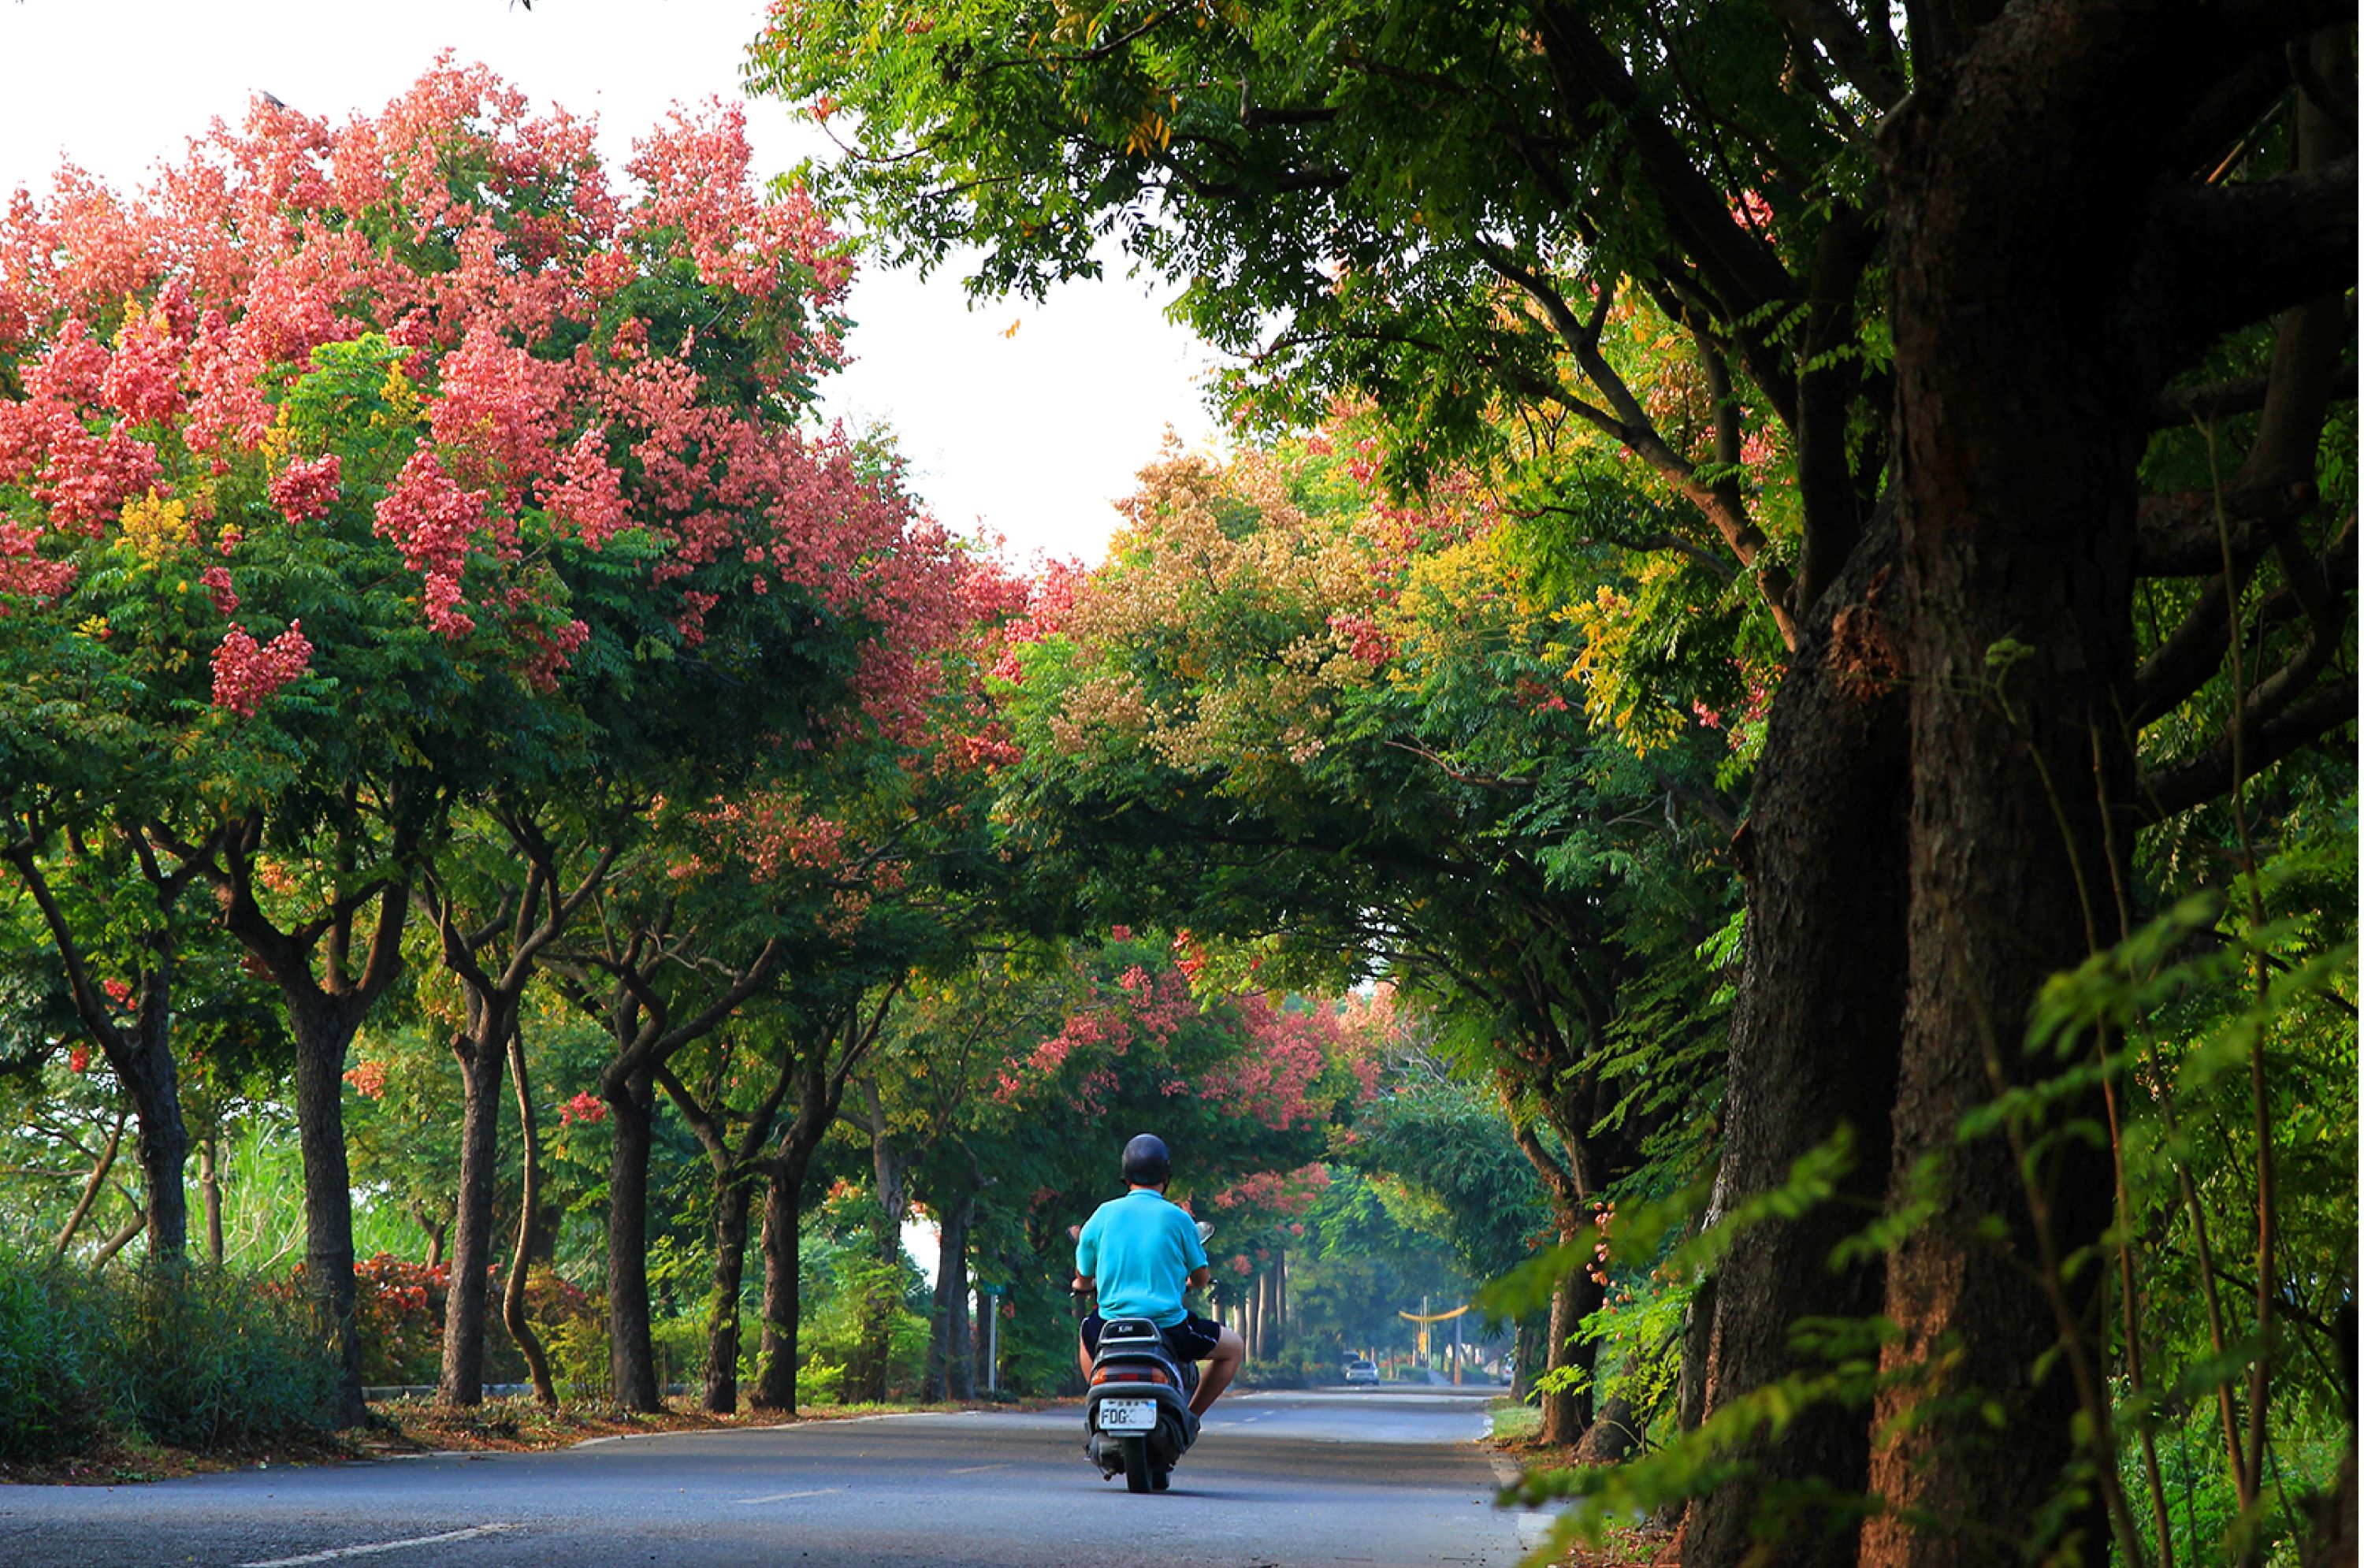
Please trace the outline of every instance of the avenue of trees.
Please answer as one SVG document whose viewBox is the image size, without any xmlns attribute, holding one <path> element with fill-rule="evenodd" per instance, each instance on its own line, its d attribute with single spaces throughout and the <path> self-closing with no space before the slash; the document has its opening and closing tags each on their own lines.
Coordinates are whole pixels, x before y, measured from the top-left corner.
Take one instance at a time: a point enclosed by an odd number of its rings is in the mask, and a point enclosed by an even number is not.
<svg viewBox="0 0 2364 1568">
<path fill-rule="evenodd" d="M 2259 1558 L 2305 1529 L 2288 1445 L 2308 1441 L 2352 1515 L 2355 54 L 2352 16 L 2301 4 L 2208 10 L 1711 0 L 1572 6 L 897 4 L 776 6 L 751 76 L 835 130 L 845 154 L 814 172 L 905 262 L 964 261 L 972 290 L 1031 292 L 1121 263 L 1180 286 L 1179 317 L 1240 358 L 1225 394 L 1248 427 L 1350 440 L 1381 486 L 1335 562 L 1291 475 L 1243 474 L 1154 508 L 1187 531 L 1117 549 L 1090 617 L 1044 660 L 1043 734 L 1086 765 L 1056 779 L 1059 828 L 1214 927 L 1399 963 L 1474 1029 L 1556 1207 L 1555 1330 L 1599 1318 L 1586 1201 L 1676 1195 L 1611 1252 L 1689 1283 L 1678 1442 L 1628 1470 L 1537 1476 L 1530 1487 L 1683 1512 L 1687 1562 Z M 1735 905 L 1744 917 L 1728 973 L 1659 968 Z M 1147 635 L 1112 620 L 1185 584 L 1192 603 Z M 2231 1496 L 2229 1530 L 2193 1517 L 2194 1466 Z"/>
<path fill-rule="evenodd" d="M 1051 1391 L 1071 1376 L 1065 1251 L 1129 1131 L 1164 1132 L 1217 1240 L 1218 1301 L 1267 1374 L 1314 1375 L 1398 1330 L 1397 1306 L 1469 1291 L 1514 1341 L 1544 1454 L 1517 1490 L 1587 1531 L 1653 1518 L 1691 1564 L 2330 1562 L 2353 1551 L 2356 1230 L 2355 32 L 2328 9 L 1625 0 L 1605 6 L 782 0 L 747 59 L 757 101 L 820 121 L 842 154 L 761 193 L 730 115 L 660 127 L 617 179 L 576 123 L 448 64 L 379 117 L 334 127 L 266 106 L 129 199 L 72 174 L 0 225 L 0 995 L 9 1247 L 82 1270 L 246 1268 L 322 1346 L 338 1421 L 360 1420 L 365 1383 L 421 1381 L 468 1405 L 489 1378 L 652 1410 L 678 1379 L 710 1410 L 977 1392 L 985 1341 L 1002 1385 Z M 1019 573 L 929 521 L 885 442 L 816 428 L 813 388 L 842 356 L 855 228 L 892 262 L 968 266 L 972 291 L 1034 293 L 1121 264 L 1179 287 L 1178 317 L 1232 356 L 1230 451 L 1149 453 L 1103 563 Z M 932 1291 L 900 1243 L 918 1215 L 943 1240 Z"/>
<path fill-rule="evenodd" d="M 1149 1126 L 1187 1152 L 1180 1193 L 1219 1225 L 1222 1302 L 1272 1376 L 1335 1375 L 1339 1349 L 1401 1341 L 1400 1305 L 1465 1296 L 1518 1252 L 1468 1253 L 1428 1193 L 1353 1158 L 1353 1126 L 1392 1084 L 1439 1082 L 1435 1025 L 1377 990 L 1291 993 L 1235 982 L 1170 923 L 1083 925 L 1009 831 L 998 779 L 1021 773 L 998 672 L 1034 590 L 920 512 L 888 447 L 814 424 L 813 386 L 840 359 L 852 250 L 800 190 L 757 191 L 738 116 L 679 117 L 643 138 L 619 182 L 593 157 L 589 129 L 476 70 L 443 64 L 380 115 L 330 126 L 263 104 L 128 197 L 67 172 L 0 235 L 0 633 L 6 1105 L 6 1458 L 67 1450 L 115 1417 L 162 1440 L 209 1440 L 296 1416 L 359 1423 L 368 1385 L 431 1384 L 444 1405 L 474 1406 L 493 1381 L 650 1412 L 680 1380 L 713 1412 L 795 1412 L 800 1401 L 973 1396 L 988 1344 L 1004 1386 L 1054 1391 L 1073 1378 L 1067 1233 L 1112 1187 L 1114 1150 Z M 942 1240 L 932 1293 L 904 1251 L 906 1222 L 926 1217 Z M 1408 1134 L 1433 1166 L 1486 1129 L 1460 1122 Z M 1008 1324 L 991 1335 L 972 1320 L 972 1285 Z"/>
</svg>

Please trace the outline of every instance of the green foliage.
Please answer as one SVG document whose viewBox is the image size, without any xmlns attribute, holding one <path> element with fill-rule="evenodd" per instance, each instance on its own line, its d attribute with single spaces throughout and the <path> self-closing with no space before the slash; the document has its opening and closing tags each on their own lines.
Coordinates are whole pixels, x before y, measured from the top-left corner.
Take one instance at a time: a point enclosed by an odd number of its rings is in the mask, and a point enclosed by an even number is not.
<svg viewBox="0 0 2364 1568">
<path fill-rule="evenodd" d="M 80 1451 L 108 1430 L 134 1431 L 154 1442 L 195 1450 L 306 1431 L 326 1424 L 333 1410 L 333 1378 L 308 1307 L 252 1277 L 204 1268 L 125 1270 L 94 1276 L 84 1269 L 0 1249 L 0 1399 L 11 1415 L 0 1428 L 0 1453 L 14 1459 L 43 1459 Z"/>
</svg>

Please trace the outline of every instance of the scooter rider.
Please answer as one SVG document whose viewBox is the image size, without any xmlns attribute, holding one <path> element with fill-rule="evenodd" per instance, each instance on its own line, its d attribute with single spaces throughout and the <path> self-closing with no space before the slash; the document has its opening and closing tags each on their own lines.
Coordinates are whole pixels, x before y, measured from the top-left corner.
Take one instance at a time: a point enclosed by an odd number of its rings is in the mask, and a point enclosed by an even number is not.
<svg viewBox="0 0 2364 1568">
<path fill-rule="evenodd" d="M 1164 1196 L 1172 1173 L 1169 1151 L 1160 1139 L 1146 1132 L 1130 1140 L 1121 1155 L 1127 1195 L 1101 1204 L 1077 1235 L 1075 1289 L 1098 1291 L 1098 1304 L 1082 1320 L 1079 1362 L 1087 1378 L 1106 1317 L 1144 1317 L 1158 1325 L 1167 1348 L 1179 1359 L 1207 1363 L 1190 1407 L 1201 1417 L 1229 1385 L 1244 1357 L 1244 1343 L 1237 1331 L 1186 1310 L 1184 1290 L 1209 1285 L 1212 1278 L 1197 1227 L 1189 1215 Z"/>
</svg>

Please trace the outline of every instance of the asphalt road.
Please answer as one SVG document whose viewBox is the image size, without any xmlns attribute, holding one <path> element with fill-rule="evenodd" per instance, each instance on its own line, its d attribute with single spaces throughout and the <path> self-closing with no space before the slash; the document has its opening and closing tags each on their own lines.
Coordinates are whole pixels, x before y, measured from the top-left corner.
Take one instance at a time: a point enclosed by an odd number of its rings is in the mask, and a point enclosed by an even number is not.
<svg viewBox="0 0 2364 1568">
<path fill-rule="evenodd" d="M 1166 1494 L 1133 1495 L 1099 1478 L 1083 1456 L 1076 1409 L 888 1417 L 773 1429 L 610 1439 L 552 1453 L 430 1456 L 318 1468 L 260 1470 L 117 1488 L 16 1486 L 0 1489 L 0 1563 L 12 1568 L 145 1568 L 163 1564 L 256 1568 L 352 1562 L 366 1568 L 508 1568 L 512 1565 L 699 1564 L 1027 1565 L 1031 1568 L 1319 1568 L 1338 1564 L 1511 1568 L 1538 1522 L 1491 1507 L 1496 1473 L 1476 1440 L 1485 1428 L 1483 1393 L 1366 1391 L 1243 1395 L 1220 1402 Z"/>
</svg>

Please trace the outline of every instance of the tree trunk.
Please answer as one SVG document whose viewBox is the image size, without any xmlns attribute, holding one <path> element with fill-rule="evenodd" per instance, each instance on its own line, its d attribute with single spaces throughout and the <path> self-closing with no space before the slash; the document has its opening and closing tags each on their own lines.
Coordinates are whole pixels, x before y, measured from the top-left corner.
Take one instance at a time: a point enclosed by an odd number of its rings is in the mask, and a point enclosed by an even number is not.
<svg viewBox="0 0 2364 1568">
<path fill-rule="evenodd" d="M 519 1215 L 516 1243 L 503 1295 L 503 1321 L 526 1362 L 539 1401 L 549 1409 L 558 1405 L 545 1351 L 526 1315 L 526 1296 L 539 1218 L 540 1180 L 538 1127 L 530 1095 L 520 1029 L 511 1030 L 508 1059 L 519 1114 L 522 1168 Z"/>
<path fill-rule="evenodd" d="M 1543 1369 L 1542 1351 L 1546 1340 L 1547 1316 L 1538 1315 L 1513 1324 L 1513 1382 L 1511 1396 L 1522 1404 L 1533 1396 L 1537 1378 Z"/>
<path fill-rule="evenodd" d="M 2116 114 L 2119 44 L 2031 13 L 2024 28 L 1995 22 L 1957 74 L 1944 76 L 1882 141 L 1890 189 L 1901 538 L 1912 605 L 1912 917 L 1902 1062 L 1894 1117 L 1896 1201 L 1926 1194 L 1911 1174 L 1925 1157 L 1940 1170 L 1934 1213 L 1891 1255 L 1885 1302 L 1901 1337 L 1884 1350 L 1881 1425 L 1869 1477 L 1890 1509 L 1865 1527 L 1866 1564 L 1958 1563 L 1982 1554 L 1985 1531 L 2038 1519 L 2062 1491 L 2081 1403 L 2096 1445 L 2107 1440 L 2107 1370 L 2085 1331 L 2103 1270 L 2059 1265 L 2100 1239 L 2113 1190 L 2106 1152 L 2081 1137 L 2054 1140 L 2029 1181 L 2006 1138 L 1958 1139 L 1962 1119 L 2005 1087 L 2051 1072 L 2023 1051 L 2023 1031 L 2038 986 L 2099 945 L 2129 834 L 2106 818 L 2131 796 L 2132 574 L 2137 465 L 2155 391 L 2118 315 L 2092 304 L 2119 296 L 2140 237 L 2147 195 L 2124 171 L 2147 162 L 2125 139 L 2145 117 Z M 2109 1456 L 2092 1486 L 2098 1497 L 2057 1524 L 2094 1561 L 2108 1554 L 2117 1461 Z M 2063 146 L 2042 126 L 2081 94 L 2092 94 L 2099 145 Z M 2051 1112 L 2102 1120 L 2098 1096 Z"/>
<path fill-rule="evenodd" d="M 713 1284 L 709 1301 L 708 1344 L 702 1407 L 711 1414 L 734 1415 L 738 1403 L 738 1366 L 741 1345 L 741 1304 L 753 1188 L 743 1169 L 718 1170 L 715 1180 L 713 1232 L 715 1253 Z"/>
<path fill-rule="evenodd" d="M 1881 1310 L 1883 1271 L 1876 1261 L 1833 1272 L 1831 1251 L 1885 1200 L 1903 993 L 1909 763 L 1906 701 L 1899 685 L 1904 637 L 1895 521 L 1882 516 L 1801 630 L 1798 653 L 1774 701 L 1750 817 L 1738 845 L 1748 875 L 1745 951 L 1728 1044 L 1728 1075 L 1714 1207 L 1719 1214 L 1786 1183 L 1796 1162 L 1835 1136 L 1847 1140 L 1848 1163 L 1835 1196 L 1790 1219 L 1766 1220 L 1739 1233 L 1702 1302 L 1706 1347 L 1701 1394 L 1708 1414 L 1787 1376 L 1816 1370 L 1792 1347 L 1791 1329 L 1801 1317 L 1868 1317 Z M 1870 1437 L 1863 1409 L 1821 1405 L 1801 1410 L 1780 1434 L 1745 1445 L 1735 1457 L 1756 1467 L 1691 1507 L 1683 1556 L 1689 1568 L 1722 1568 L 1761 1546 L 1779 1545 L 1780 1563 L 1837 1566 L 1856 1560 L 1855 1529 L 1817 1518 L 1790 1518 L 1786 1542 L 1764 1541 L 1766 1492 L 1820 1481 L 1842 1492 L 1861 1492 L 1868 1473 Z"/>
<path fill-rule="evenodd" d="M 1286 1352 L 1289 1342 L 1288 1316 L 1289 1261 L 1285 1249 L 1277 1249 L 1275 1256 L 1275 1326 L 1277 1351 Z"/>
<path fill-rule="evenodd" d="M 797 1092 L 797 1109 L 770 1162 L 762 1241 L 765 1262 L 764 1296 L 764 1323 L 752 1406 L 791 1418 L 796 1414 L 798 1347 L 800 1205 L 810 1163 L 839 1111 L 847 1078 L 883 1025 L 886 1006 L 883 1001 L 865 1029 L 857 1029 L 858 1018 L 839 1018 L 797 1042 L 792 1077 Z M 835 1070 L 831 1065 L 841 1026 L 848 1030 Z"/>
<path fill-rule="evenodd" d="M 799 1199 L 805 1167 L 785 1151 L 774 1161 L 766 1193 L 761 1243 L 765 1268 L 763 1296 L 764 1324 L 750 1403 L 753 1408 L 785 1418 L 796 1416 L 798 1351 Z"/>
<path fill-rule="evenodd" d="M 469 1003 L 471 1030 L 454 1039 L 452 1050 L 462 1069 L 463 1086 L 460 1171 L 453 1230 L 452 1272 L 447 1295 L 445 1333 L 437 1401 L 446 1407 L 472 1407 L 481 1403 L 488 1277 L 492 1262 L 495 1200 L 498 1161 L 497 1136 L 507 1018 L 499 1018 L 497 1029 L 489 1027 L 477 1001 Z"/>
<path fill-rule="evenodd" d="M 42 870 L 32 840 L 12 843 L 2 852 L 25 883 L 64 963 L 75 1015 L 132 1101 L 138 1122 L 136 1154 L 148 1193 L 144 1207 L 151 1261 L 172 1263 L 185 1256 L 187 1213 L 183 1172 L 190 1144 L 178 1095 L 177 1065 L 171 1051 L 171 992 L 177 952 L 173 907 L 195 868 L 193 861 L 169 875 L 158 868 L 142 836 L 130 834 L 155 899 L 156 931 L 144 940 L 144 962 L 134 977 L 136 1016 L 129 1029 L 118 1025 L 101 981 L 89 970 L 72 922 Z"/>
<path fill-rule="evenodd" d="M 217 1163 L 217 1137 L 209 1134 L 199 1144 L 199 1184 L 206 1221 L 207 1262 L 217 1268 L 222 1264 L 224 1256 L 222 1197 Z"/>
<path fill-rule="evenodd" d="M 645 1071 L 628 1077 L 607 1096 L 612 1129 L 607 1232 L 608 1305 L 613 1400 L 620 1409 L 647 1413 L 663 1408 L 654 1366 L 647 1269 L 647 1195 L 654 1107 L 652 1080 Z"/>
<path fill-rule="evenodd" d="M 351 1179 L 342 1121 L 345 1058 L 359 1020 L 359 1011 L 335 999 L 303 995 L 283 983 L 282 991 L 295 1048 L 297 1128 L 304 1188 L 306 1289 L 333 1341 L 337 1373 L 338 1425 L 349 1428 L 368 1419 L 362 1395 L 361 1352 L 357 1326 Z"/>
<path fill-rule="evenodd" d="M 1544 1393 L 1540 1397 L 1542 1418 L 1539 1440 L 1546 1445 L 1574 1445 L 1581 1440 L 1591 1419 L 1595 1393 L 1589 1383 L 1597 1356 L 1597 1341 L 1578 1341 L 1578 1330 L 1603 1299 L 1603 1288 L 1592 1276 L 1593 1262 L 1589 1257 L 1564 1276 L 1553 1297 L 1545 1351 L 1546 1373 L 1579 1373 L 1586 1386 Z M 1591 1226 L 1585 1225 L 1580 1234 L 1586 1238 L 1597 1234 Z M 1579 1239 L 1564 1230 L 1563 1242 Z"/>
<path fill-rule="evenodd" d="M 931 1338 L 924 1400 L 967 1400 L 975 1398 L 975 1352 L 971 1344 L 967 1261 L 968 1239 L 975 1205 L 974 1195 L 965 1195 L 946 1205 L 941 1215 L 941 1246 L 931 1326 Z"/>
<path fill-rule="evenodd" d="M 171 1051 L 171 955 L 159 953 L 140 980 L 138 1024 L 125 1038 L 131 1051 L 109 1054 L 109 1062 L 132 1098 L 137 1113 L 136 1153 L 146 1191 L 148 1254 L 152 1262 L 174 1262 L 185 1257 L 188 1218 L 184 1173 L 190 1144 L 178 1092 L 177 1065 Z"/>
</svg>

